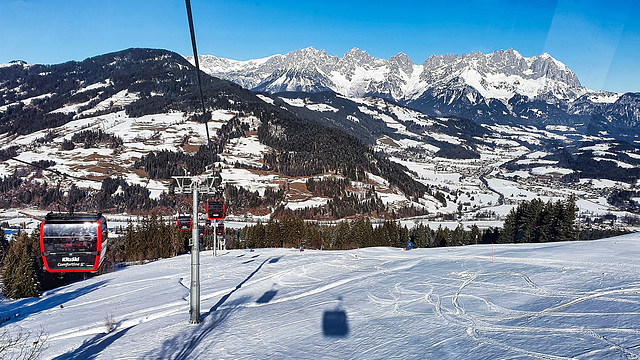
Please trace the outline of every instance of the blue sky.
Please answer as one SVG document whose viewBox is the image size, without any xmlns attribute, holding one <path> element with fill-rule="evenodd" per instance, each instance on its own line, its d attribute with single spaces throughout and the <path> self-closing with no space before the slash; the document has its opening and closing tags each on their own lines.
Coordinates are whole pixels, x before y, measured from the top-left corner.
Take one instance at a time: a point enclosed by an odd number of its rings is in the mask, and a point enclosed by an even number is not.
<svg viewBox="0 0 640 360">
<path fill-rule="evenodd" d="M 341 58 L 350 48 L 357 47 L 376 57 L 388 58 L 400 52 L 406 53 L 417 63 L 421 63 L 431 54 L 482 52 L 513 48 L 525 56 L 534 56 L 546 52 L 564 63 L 575 72 L 583 85 L 593 89 L 626 92 L 640 90 L 640 0 L 597 1 L 593 0 L 479 0 L 427 1 L 330 0 L 316 1 L 284 0 L 271 1 L 263 0 L 192 0 L 199 53 L 241 60 L 259 58 L 311 46 Z M 33 63 L 53 64 L 85 58 L 131 47 L 163 48 L 187 55 L 192 55 L 184 0 L 0 0 L 0 31 L 3 35 L 0 47 L 0 64 L 18 59 Z"/>
</svg>

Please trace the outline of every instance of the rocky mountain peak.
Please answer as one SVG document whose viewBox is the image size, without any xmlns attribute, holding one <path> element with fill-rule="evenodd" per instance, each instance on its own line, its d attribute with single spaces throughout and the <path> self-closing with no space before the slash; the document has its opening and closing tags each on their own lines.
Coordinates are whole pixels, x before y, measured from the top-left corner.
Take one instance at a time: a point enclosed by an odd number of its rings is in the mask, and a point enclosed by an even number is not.
<svg viewBox="0 0 640 360">
<path fill-rule="evenodd" d="M 374 59 L 365 51 L 363 51 L 356 47 L 354 47 L 345 54 L 343 58 L 343 62 L 354 62 L 358 64 L 368 64 Z"/>
<path fill-rule="evenodd" d="M 307 47 L 309 48 L 302 49 L 292 52 L 280 57 L 275 57 L 269 61 L 269 65 L 276 67 L 280 70 L 286 69 L 289 70 L 293 69 L 297 70 L 306 69 L 313 69 L 317 67 L 324 68 L 325 64 L 333 62 L 332 56 L 327 55 L 326 50 L 318 50 L 313 47 Z"/>
<path fill-rule="evenodd" d="M 539 56 L 530 58 L 530 63 L 529 67 L 537 77 L 544 77 L 562 82 L 572 87 L 580 88 L 581 85 L 577 77 L 573 71 L 547 53 L 544 53 Z"/>
<path fill-rule="evenodd" d="M 390 58 L 389 62 L 391 66 L 397 67 L 405 73 L 409 74 L 413 72 L 413 68 L 414 64 L 412 59 L 407 55 L 401 52 L 396 55 Z"/>
</svg>

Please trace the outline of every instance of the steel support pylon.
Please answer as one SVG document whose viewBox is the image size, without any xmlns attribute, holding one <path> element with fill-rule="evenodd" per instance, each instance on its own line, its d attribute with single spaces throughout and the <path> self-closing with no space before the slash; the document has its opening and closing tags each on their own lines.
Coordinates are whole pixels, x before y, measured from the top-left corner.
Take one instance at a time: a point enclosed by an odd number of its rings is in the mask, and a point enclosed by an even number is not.
<svg viewBox="0 0 640 360">
<path fill-rule="evenodd" d="M 192 229 L 191 269 L 190 305 L 190 324 L 197 324 L 201 322 L 200 315 L 200 292 L 199 269 L 199 240 L 198 217 L 198 185 L 197 183 L 192 187 L 193 207 L 193 219 L 195 219 Z"/>
<path fill-rule="evenodd" d="M 179 194 L 187 194 L 191 193 L 193 198 L 192 213 L 193 224 L 192 229 L 191 267 L 190 298 L 190 324 L 197 324 L 201 322 L 200 305 L 200 288 L 199 269 L 200 261 L 199 251 L 200 247 L 199 240 L 199 230 L 198 193 L 216 193 L 215 178 L 206 176 L 198 177 L 178 176 L 180 177 L 173 177 L 176 181 L 177 186 L 175 192 Z"/>
</svg>

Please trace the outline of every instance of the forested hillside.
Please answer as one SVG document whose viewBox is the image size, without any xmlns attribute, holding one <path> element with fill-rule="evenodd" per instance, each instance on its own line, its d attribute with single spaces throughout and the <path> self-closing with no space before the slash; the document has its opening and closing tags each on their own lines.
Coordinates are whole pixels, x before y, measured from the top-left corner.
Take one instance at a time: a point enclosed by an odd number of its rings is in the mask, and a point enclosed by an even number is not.
<svg viewBox="0 0 640 360">
<path fill-rule="evenodd" d="M 73 120 L 103 115 L 124 110 L 129 117 L 176 112 L 183 112 L 192 119 L 201 121 L 194 67 L 180 55 L 164 50 L 142 49 L 130 49 L 94 57 L 80 62 L 72 62 L 56 65 L 34 65 L 16 64 L 0 69 L 0 81 L 3 85 L 2 104 L 7 110 L 0 113 L 0 134 L 27 134 L 39 130 L 56 127 Z M 257 131 L 260 142 L 274 150 L 264 155 L 262 169 L 276 172 L 285 176 L 309 176 L 332 172 L 345 177 L 347 181 L 365 181 L 369 173 L 383 178 L 410 198 L 419 198 L 427 194 L 435 195 L 430 188 L 414 180 L 406 168 L 390 161 L 370 149 L 358 139 L 338 129 L 327 127 L 313 120 L 306 119 L 264 101 L 251 92 L 229 82 L 201 73 L 207 109 L 232 111 L 238 114 L 219 130 L 211 139 L 215 161 L 230 139 L 243 136 L 249 129 L 237 117 L 252 116 L 262 122 Z M 130 210 L 148 209 L 160 204 L 170 206 L 173 201 L 151 200 L 140 191 L 135 191 L 130 201 L 118 200 L 103 189 L 98 192 L 82 192 L 62 198 L 50 184 L 22 183 L 15 177 L 3 179 L 3 186 L 13 193 L 3 199 L 5 205 L 31 204 L 47 208 L 56 203 L 84 207 L 94 203 L 91 199 L 103 199 L 102 207 Z M 193 174 L 201 174 L 210 163 L 207 147 L 200 147 L 199 151 L 187 153 L 179 149 L 155 151 L 143 156 L 133 165 L 133 169 L 141 169 L 152 179 L 168 179 L 176 175 L 183 175 L 185 170 Z M 122 140 L 98 130 L 88 130 L 76 134 L 62 143 L 61 150 L 98 147 L 109 148 L 116 152 L 121 148 Z M 8 148 L 4 151 L 8 157 L 15 156 L 19 150 Z M 55 135 L 50 131 L 42 140 L 47 144 Z M 129 184 L 121 183 L 122 191 L 135 190 Z"/>
</svg>

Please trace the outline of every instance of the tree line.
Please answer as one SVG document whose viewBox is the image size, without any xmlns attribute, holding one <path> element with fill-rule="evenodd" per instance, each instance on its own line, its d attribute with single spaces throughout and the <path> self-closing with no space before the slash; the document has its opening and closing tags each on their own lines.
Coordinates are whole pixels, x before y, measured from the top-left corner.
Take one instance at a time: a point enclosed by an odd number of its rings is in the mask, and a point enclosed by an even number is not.
<svg viewBox="0 0 640 360">
<path fill-rule="evenodd" d="M 201 145 L 196 153 L 192 154 L 177 151 L 163 150 L 159 152 L 151 152 L 135 162 L 134 168 L 139 169 L 144 169 L 151 179 L 169 179 L 173 176 L 182 176 L 187 172 L 194 175 L 203 173 L 211 161 L 208 145 Z M 215 136 L 211 138 L 211 144 L 213 155 L 213 161 L 218 163 L 219 159 L 218 154 L 223 152 L 227 142 L 231 139 L 243 136 L 249 129 L 247 124 L 240 121 L 238 117 L 234 117 L 221 127 Z"/>
<path fill-rule="evenodd" d="M 335 225 L 321 225 L 315 222 L 306 222 L 299 218 L 287 217 L 277 220 L 273 218 L 265 224 L 261 223 L 238 230 L 229 230 L 230 244 L 235 248 L 288 247 L 301 245 L 314 249 L 350 249 L 358 247 L 383 246 L 404 247 L 409 240 L 417 247 L 431 247 L 454 246 L 487 243 L 536 243 L 541 242 L 586 240 L 619 235 L 627 232 L 623 230 L 610 230 L 606 231 L 588 228 L 582 234 L 576 220 L 577 208 L 573 199 L 543 202 L 539 199 L 522 202 L 508 214 L 502 228 L 491 228 L 482 230 L 474 225 L 467 230 L 461 224 L 454 229 L 440 227 L 434 230 L 427 226 L 420 224 L 410 229 L 394 220 L 387 220 L 376 226 L 367 218 L 358 218 L 354 220 L 340 222 Z"/>
<path fill-rule="evenodd" d="M 26 170 L 18 170 L 13 174 L 0 179 L 0 208 L 17 208 L 27 206 L 35 206 L 41 209 L 54 209 L 58 211 L 102 211 L 144 213 L 154 210 L 168 213 L 172 213 L 178 201 L 176 196 L 165 192 L 157 199 L 150 198 L 149 190 L 138 184 L 130 184 L 122 178 L 105 178 L 102 182 L 100 190 L 80 189 L 74 184 L 62 187 L 60 183 L 56 184 L 50 184 L 46 182 L 24 181 Z"/>
<path fill-rule="evenodd" d="M 117 136 L 106 133 L 100 129 L 96 130 L 86 130 L 75 133 L 70 139 L 65 139 L 61 146 L 62 150 L 71 150 L 75 148 L 77 144 L 83 144 L 83 148 L 87 149 L 90 148 L 95 148 L 102 144 L 106 145 L 109 149 L 120 150 L 123 145 L 123 140 Z"/>
<path fill-rule="evenodd" d="M 423 247 L 456 246 L 490 242 L 497 239 L 496 230 L 492 229 L 482 231 L 475 225 L 468 231 L 461 225 L 452 230 L 445 227 L 440 227 L 435 230 L 424 224 L 420 224 L 410 229 L 393 220 L 386 220 L 380 224 L 374 225 L 369 218 L 359 218 L 349 221 L 341 221 L 334 225 L 325 225 L 315 222 L 306 222 L 300 219 L 288 218 L 280 220 L 271 220 L 264 224 L 260 223 L 235 230 L 231 229 L 227 231 L 227 243 L 230 248 L 296 247 L 303 246 L 310 249 L 326 249 L 341 250 L 380 246 L 405 248 L 410 240 L 414 247 Z"/>
<path fill-rule="evenodd" d="M 161 215 L 172 214 L 190 204 L 185 204 L 184 197 L 174 193 L 172 188 L 167 192 L 162 192 L 158 198 L 151 198 L 149 190 L 139 184 L 131 184 L 119 177 L 109 177 L 104 179 L 99 190 L 78 188 L 74 183 L 69 186 L 24 180 L 27 170 L 18 169 L 14 174 L 0 179 L 0 207 L 6 208 L 30 206 L 57 211 L 76 211 L 125 212 L 142 215 L 154 212 Z M 224 196 L 228 211 L 237 214 L 249 213 L 260 216 L 269 214 L 278 219 L 289 217 L 320 220 L 332 220 L 361 215 L 379 218 L 395 218 L 422 215 L 426 214 L 426 210 L 409 206 L 392 210 L 380 199 L 372 186 L 365 194 L 359 195 L 346 190 L 351 182 L 344 179 L 334 180 L 330 179 L 318 180 L 308 179 L 307 184 L 315 196 L 332 196 L 325 205 L 294 210 L 286 208 L 286 187 L 275 189 L 267 188 L 261 196 L 257 191 L 251 191 L 245 188 L 228 184 L 223 188 Z M 160 164 L 165 155 L 169 157 L 176 155 L 184 156 L 188 159 L 194 157 L 181 153 L 161 152 L 156 154 L 150 154 L 146 159 L 147 164 L 156 163 Z M 206 147 L 201 147 L 198 157 L 207 158 Z M 159 171 L 169 171 L 167 167 L 153 167 Z M 203 164 L 195 160 L 193 164 Z"/>
</svg>

